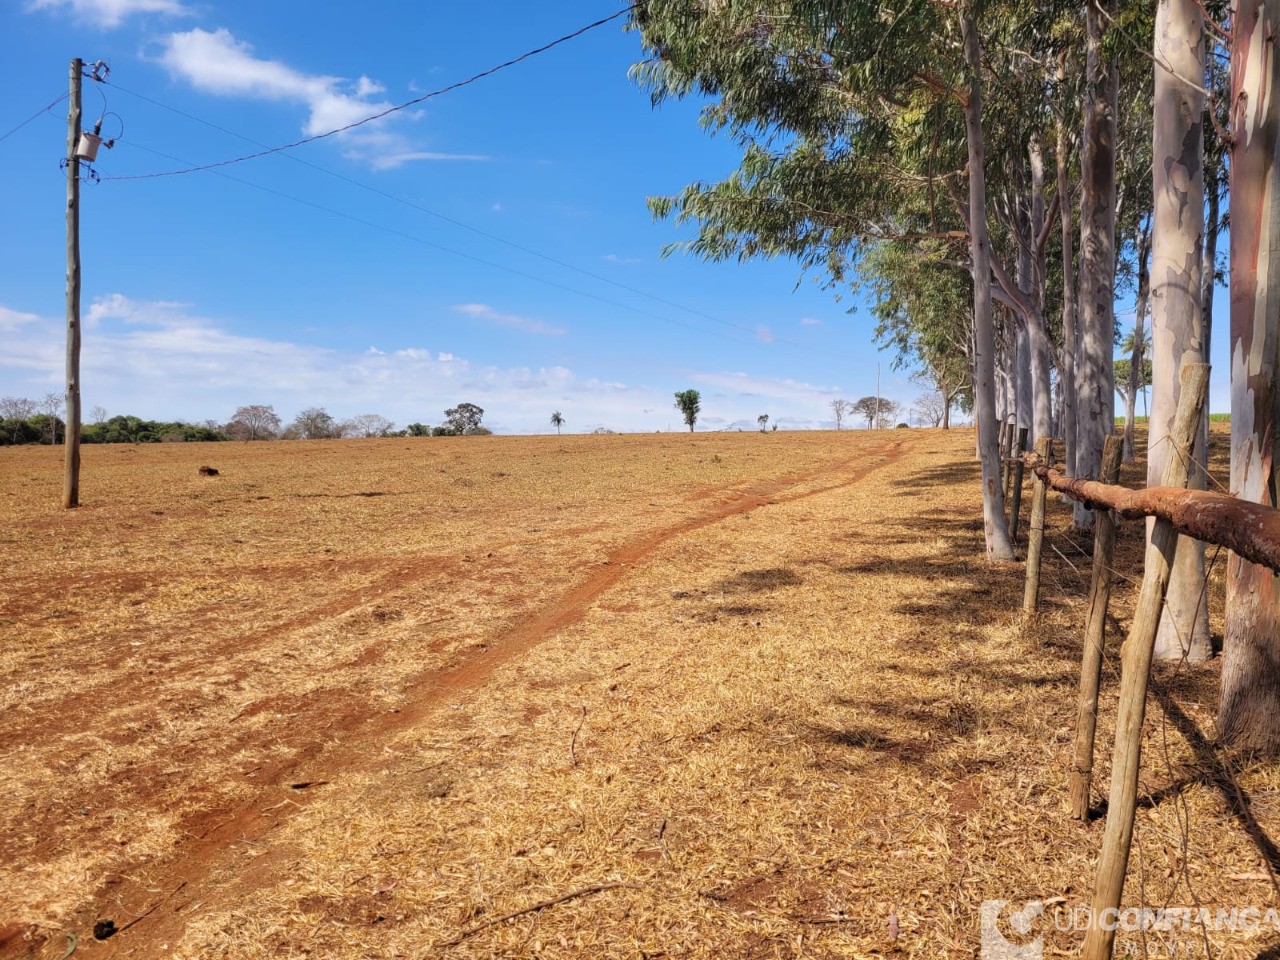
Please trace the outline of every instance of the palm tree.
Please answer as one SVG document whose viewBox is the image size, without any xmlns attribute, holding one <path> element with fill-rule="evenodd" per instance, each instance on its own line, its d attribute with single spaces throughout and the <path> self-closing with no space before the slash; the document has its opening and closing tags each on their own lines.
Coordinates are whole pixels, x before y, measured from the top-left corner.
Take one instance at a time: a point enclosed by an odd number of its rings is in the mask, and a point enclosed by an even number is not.
<svg viewBox="0 0 1280 960">
<path fill-rule="evenodd" d="M 557 410 L 550 416 L 550 423 L 556 427 L 558 436 L 560 434 L 561 428 L 565 421 L 565 419 L 559 410 Z"/>
</svg>

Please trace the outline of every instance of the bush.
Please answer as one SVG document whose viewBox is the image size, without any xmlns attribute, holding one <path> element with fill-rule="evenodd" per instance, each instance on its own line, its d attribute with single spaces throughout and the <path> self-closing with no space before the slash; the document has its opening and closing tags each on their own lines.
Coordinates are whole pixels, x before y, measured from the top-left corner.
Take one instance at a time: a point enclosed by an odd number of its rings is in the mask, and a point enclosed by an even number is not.
<svg viewBox="0 0 1280 960">
<path fill-rule="evenodd" d="M 904 422 L 897 423 L 896 429 L 909 429 L 909 424 Z"/>
</svg>

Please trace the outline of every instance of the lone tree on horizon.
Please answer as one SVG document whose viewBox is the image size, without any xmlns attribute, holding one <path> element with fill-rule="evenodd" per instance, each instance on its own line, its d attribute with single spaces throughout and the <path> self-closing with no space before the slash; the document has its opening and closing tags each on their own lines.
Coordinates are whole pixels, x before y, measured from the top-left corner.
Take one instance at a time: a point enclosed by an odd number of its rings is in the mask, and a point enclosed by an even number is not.
<svg viewBox="0 0 1280 960">
<path fill-rule="evenodd" d="M 558 436 L 560 434 L 562 425 L 565 423 L 565 419 L 559 410 L 557 410 L 551 415 L 550 420 L 551 424 L 556 428 Z"/>
<path fill-rule="evenodd" d="M 689 428 L 690 433 L 694 432 L 694 428 L 700 411 L 700 393 L 694 389 L 675 392 L 675 405 L 681 412 L 685 423 Z"/>
<path fill-rule="evenodd" d="M 453 408 L 445 410 L 446 427 L 453 430 L 460 436 L 470 434 L 480 429 L 484 412 L 483 408 L 468 402 L 464 402 Z"/>
<path fill-rule="evenodd" d="M 867 422 L 867 429 L 875 429 L 887 409 L 887 403 L 883 398 L 876 396 L 866 396 L 853 403 L 850 410 L 857 414 Z"/>
<path fill-rule="evenodd" d="M 267 440 L 277 438 L 281 428 L 281 421 L 271 405 L 256 404 L 238 407 L 226 427 L 226 432 L 237 439 L 252 440 Z"/>
<path fill-rule="evenodd" d="M 833 399 L 830 403 L 837 431 L 842 429 L 842 425 L 846 416 L 851 410 L 853 406 L 850 401 L 843 399 Z"/>
</svg>

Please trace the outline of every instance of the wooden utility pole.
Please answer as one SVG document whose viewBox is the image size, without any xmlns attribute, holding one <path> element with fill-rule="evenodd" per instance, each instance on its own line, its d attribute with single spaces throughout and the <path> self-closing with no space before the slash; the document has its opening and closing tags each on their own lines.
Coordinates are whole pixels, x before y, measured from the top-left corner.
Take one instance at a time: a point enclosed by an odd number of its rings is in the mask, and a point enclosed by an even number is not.
<svg viewBox="0 0 1280 960">
<path fill-rule="evenodd" d="M 83 66 L 82 59 L 74 58 L 70 61 L 70 96 L 68 120 L 66 243 L 67 260 L 66 293 L 67 338 L 66 345 L 66 406 L 63 509 L 79 507 L 80 430 L 81 426 L 80 381 L 81 326 L 80 320 L 81 274 L 79 239 L 79 163 L 76 153 L 82 122 L 81 93 Z"/>
<path fill-rule="evenodd" d="M 1132 840 L 1136 809 L 1143 722 L 1154 648 L 1178 535 L 1172 524 L 1162 519 L 1155 522 L 1144 558 L 1144 575 L 1129 634 L 1121 650 L 1122 669 L 1106 826 L 1098 863 L 1091 919 L 1082 953 L 1084 960 L 1107 960 L 1111 958 L 1116 932 L 1116 924 L 1106 922 L 1120 907 Z M 1181 372 L 1181 389 L 1177 410 L 1167 438 L 1172 445 L 1161 482 L 1164 487 L 1185 487 L 1189 477 L 1194 443 L 1208 390 L 1209 365 L 1185 363 Z"/>
</svg>

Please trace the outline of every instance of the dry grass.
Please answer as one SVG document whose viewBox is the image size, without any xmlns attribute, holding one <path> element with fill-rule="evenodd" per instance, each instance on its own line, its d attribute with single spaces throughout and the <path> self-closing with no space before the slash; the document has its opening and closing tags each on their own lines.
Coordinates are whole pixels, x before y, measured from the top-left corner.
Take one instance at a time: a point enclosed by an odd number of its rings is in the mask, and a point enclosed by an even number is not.
<svg viewBox="0 0 1280 960">
<path fill-rule="evenodd" d="M 1076 572 L 1050 550 L 1044 616 L 1030 628 L 1020 623 L 1021 567 L 982 565 L 970 433 L 882 433 L 394 441 L 342 444 L 88 449 L 86 510 L 59 514 L 50 451 L 0 451 L 0 497 L 16 519 L 0 535 L 10 575 L 0 593 L 0 749 L 4 749 L 0 937 L 14 955 L 62 956 L 70 929 L 85 939 L 96 918 L 139 923 L 93 951 L 138 956 L 756 957 L 977 956 L 981 901 L 1063 898 L 1056 909 L 1087 903 L 1102 826 L 1065 817 L 1083 589 Z M 1280 774 L 1273 765 L 1249 765 L 1231 784 L 1211 746 L 1215 667 L 1165 670 L 1146 748 L 1145 793 L 1127 902 L 1276 906 L 1258 840 L 1280 829 Z M 1213 956 L 1252 957 L 1280 942 L 1280 929 L 1257 938 L 1213 932 Z M 1081 570 L 1062 507 L 1053 508 L 1051 539 Z M 1105 701 L 1096 783 L 1106 785 L 1113 701 Z M 1125 525 L 1118 569 L 1138 571 L 1137 525 Z M 1072 949 L 1077 938 L 1050 930 L 1048 951 Z M 1114 610 L 1124 626 L 1132 593 L 1122 583 Z M 195 467 L 207 460 L 224 475 L 199 479 Z M 1112 654 L 1104 694 L 1115 692 Z"/>
</svg>

